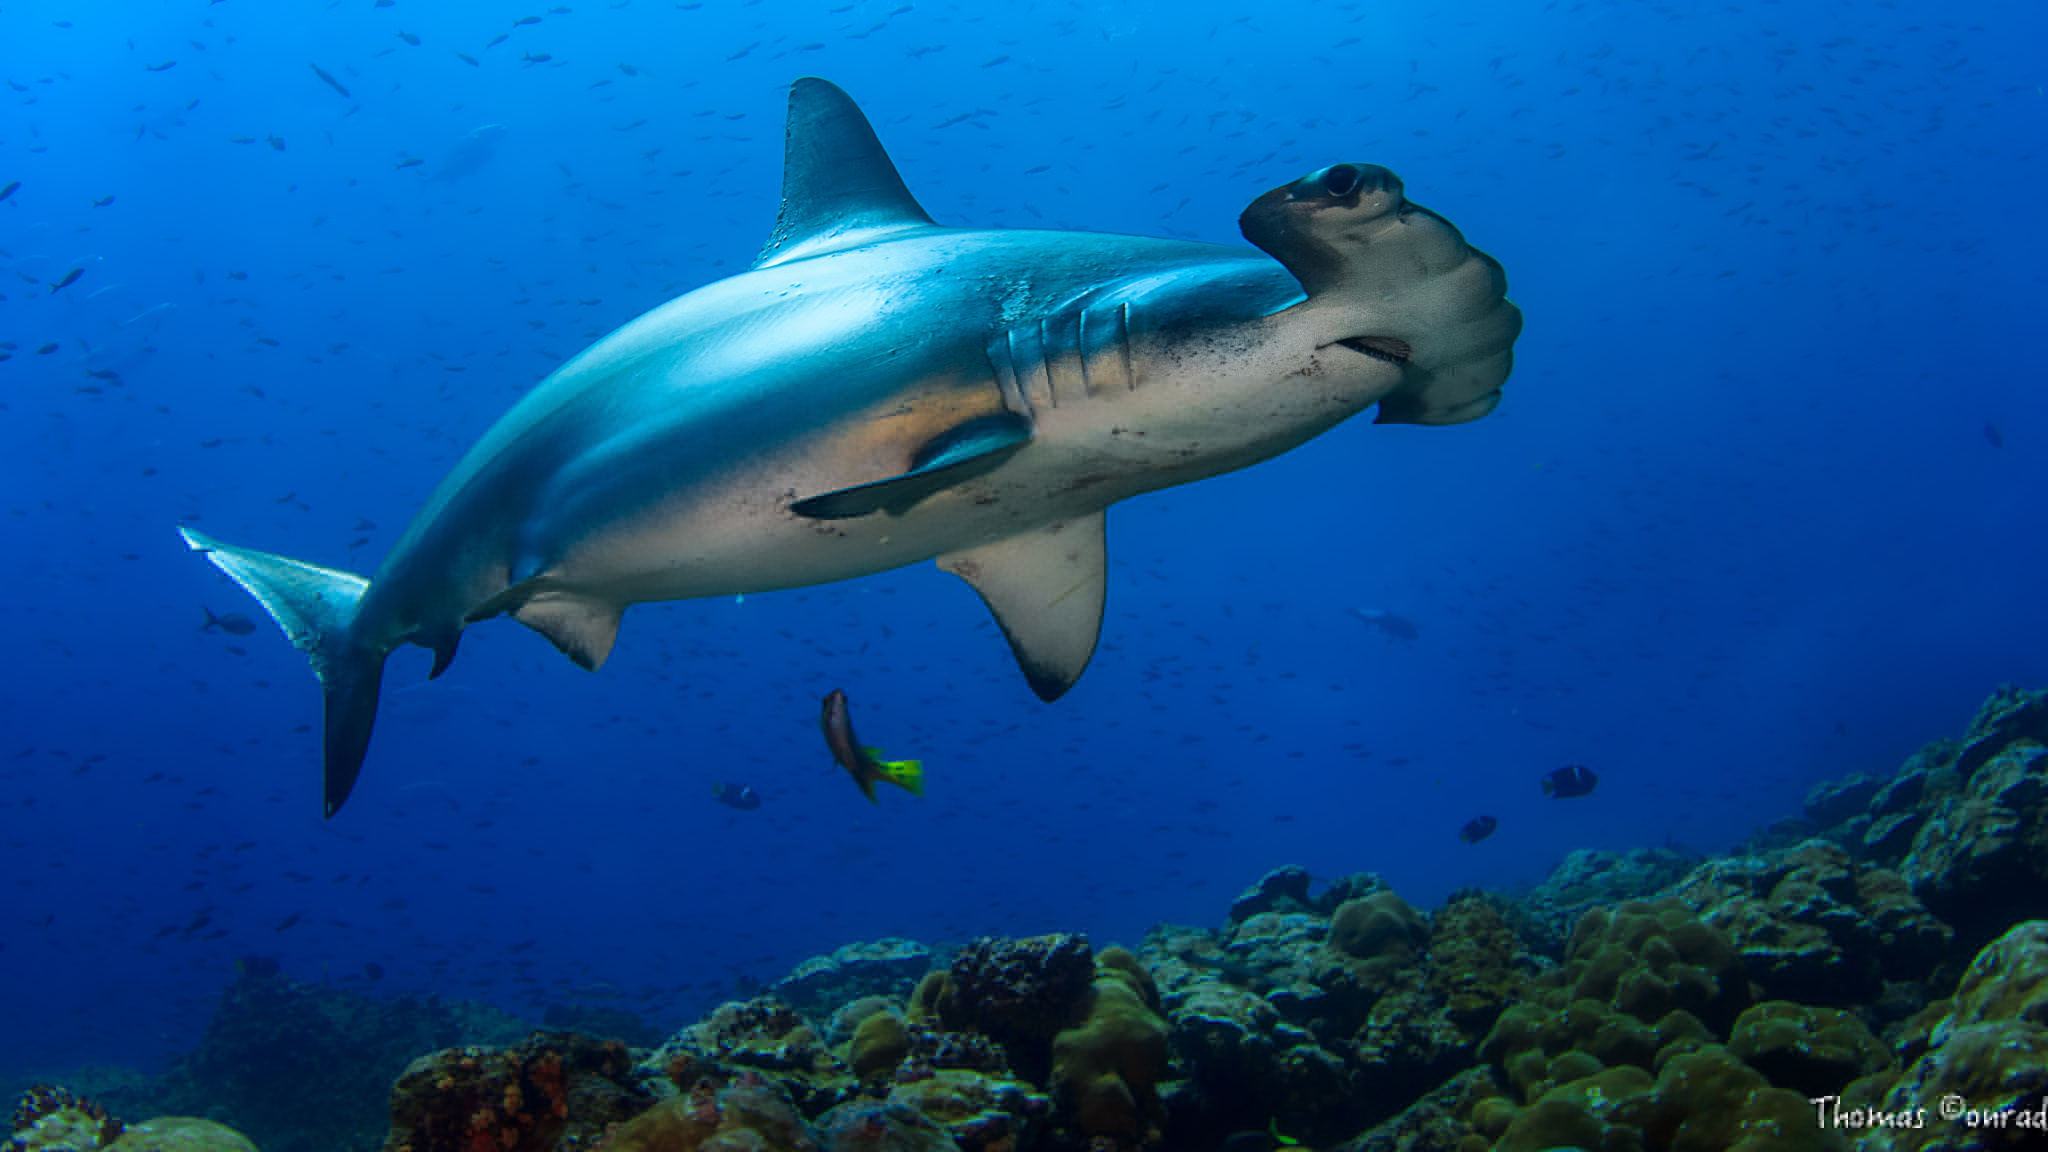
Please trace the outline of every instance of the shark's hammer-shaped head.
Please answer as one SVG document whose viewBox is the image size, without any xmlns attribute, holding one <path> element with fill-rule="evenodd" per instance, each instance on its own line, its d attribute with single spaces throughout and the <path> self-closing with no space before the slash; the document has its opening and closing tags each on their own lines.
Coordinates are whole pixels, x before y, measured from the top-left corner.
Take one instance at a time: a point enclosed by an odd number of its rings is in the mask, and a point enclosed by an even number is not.
<svg viewBox="0 0 2048 1152">
<path fill-rule="evenodd" d="M 1512 345 L 1521 328 L 1521 311 L 1505 299 L 1506 281 L 1500 263 L 1469 245 L 1448 220 L 1405 199 L 1401 180 L 1385 167 L 1341 162 L 1262 195 L 1239 218 L 1244 236 L 1286 266 L 1301 282 L 1318 321 L 1318 343 L 1402 366 L 1402 383 L 1379 401 L 1378 423 L 1454 424 L 1477 419 L 1495 408 L 1512 363 Z"/>
</svg>

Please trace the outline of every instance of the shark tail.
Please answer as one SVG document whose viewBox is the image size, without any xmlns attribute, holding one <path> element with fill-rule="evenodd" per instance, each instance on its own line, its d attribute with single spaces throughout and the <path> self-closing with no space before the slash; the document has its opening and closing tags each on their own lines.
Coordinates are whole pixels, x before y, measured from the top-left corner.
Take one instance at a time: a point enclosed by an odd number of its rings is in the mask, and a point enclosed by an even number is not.
<svg viewBox="0 0 2048 1152">
<path fill-rule="evenodd" d="M 363 577 L 259 551 L 230 546 L 192 528 L 179 527 L 184 541 L 257 599 L 295 647 L 306 652 L 323 689 L 323 811 L 333 817 L 348 796 L 359 773 L 374 724 L 386 652 L 354 642 L 351 637 L 359 603 L 370 582 Z"/>
</svg>

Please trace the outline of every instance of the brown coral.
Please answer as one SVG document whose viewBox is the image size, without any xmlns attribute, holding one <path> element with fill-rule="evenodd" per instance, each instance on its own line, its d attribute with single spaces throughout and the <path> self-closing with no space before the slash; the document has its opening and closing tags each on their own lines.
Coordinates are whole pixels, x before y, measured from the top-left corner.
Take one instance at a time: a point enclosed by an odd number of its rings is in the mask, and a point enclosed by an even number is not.
<svg viewBox="0 0 2048 1152">
<path fill-rule="evenodd" d="M 39 1083 L 30 1087 L 18 1100 L 12 1116 L 12 1130 L 15 1134 L 6 1148 L 53 1146 L 61 1131 L 63 1140 L 77 1142 L 87 1148 L 98 1148 L 122 1136 L 125 1127 L 96 1103 L 74 1095 L 64 1088 Z"/>
<path fill-rule="evenodd" d="M 615 1041 L 601 1042 L 572 1034 L 535 1033 L 527 1042 L 510 1049 L 471 1047 L 441 1050 L 413 1062 L 392 1087 L 392 1131 L 385 1144 L 386 1152 L 552 1152 L 565 1136 L 592 1135 L 645 1109 L 652 1099 L 629 1079 L 630 1060 L 626 1049 Z"/>
</svg>

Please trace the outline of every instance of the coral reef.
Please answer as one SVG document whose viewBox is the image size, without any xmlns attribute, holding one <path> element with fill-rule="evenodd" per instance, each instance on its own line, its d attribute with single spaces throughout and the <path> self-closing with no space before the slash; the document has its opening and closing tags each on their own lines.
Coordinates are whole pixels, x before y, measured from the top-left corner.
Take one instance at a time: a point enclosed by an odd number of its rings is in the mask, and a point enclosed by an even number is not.
<svg viewBox="0 0 2048 1152">
<path fill-rule="evenodd" d="M 807 959 L 768 991 L 803 1015 L 814 1019 L 829 1016 L 836 1007 L 868 996 L 901 1000 L 907 996 L 932 965 L 934 957 L 924 945 L 897 937 L 843 945 L 828 955 Z"/>
<path fill-rule="evenodd" d="M 161 1117 L 130 1127 L 109 1116 L 104 1108 L 63 1088 L 37 1084 L 24 1093 L 12 1114 L 12 1133 L 0 1146 L 0 1152 L 257 1152 L 257 1147 L 237 1131 L 211 1120 L 177 1116 Z"/>
<path fill-rule="evenodd" d="M 1118 947 L 1102 953 L 1079 1023 L 1058 1033 L 1052 1044 L 1050 1082 L 1055 1094 L 1060 1121 L 1086 1138 L 1106 1138 L 1120 1147 L 1157 1143 L 1164 1112 L 1156 1090 L 1168 1063 L 1167 1027 L 1156 1012 L 1157 994 L 1149 976 L 1131 953 Z"/>
<path fill-rule="evenodd" d="M 706 1081 L 686 1095 L 665 1100 L 616 1128 L 596 1146 L 602 1152 L 771 1152 L 816 1152 L 819 1145 L 786 1093 L 755 1075 L 747 1075 L 731 1085 L 715 1088 Z"/>
<path fill-rule="evenodd" d="M 1051 1109 L 1049 1098 L 1024 1083 L 960 1070 L 944 1070 L 895 1086 L 887 1099 L 916 1109 L 948 1135 L 963 1152 L 1007 1152 L 1040 1144 Z"/>
<path fill-rule="evenodd" d="M 385 1152 L 1220 1152 L 1270 1152 L 1295 1140 L 1329 1152 L 1990 1152 L 2048 1147 L 2048 694 L 2001 690 L 1960 739 L 1931 742 L 1890 777 L 1864 773 L 1812 789 L 1802 817 L 1773 824 L 1732 855 L 1704 860 L 1674 849 L 1572 853 L 1544 884 L 1519 898 L 1459 891 L 1427 916 L 1369 873 L 1322 885 L 1301 868 L 1275 869 L 1238 896 L 1219 927 L 1157 926 L 1137 954 L 1072 935 L 977 939 L 942 958 L 905 939 L 851 945 L 801 964 L 768 995 L 725 1004 L 644 1052 L 570 1033 L 498 1039 L 496 1048 L 448 1038 L 462 1022 L 435 1005 L 364 1005 L 251 969 L 228 991 L 203 1048 L 157 1094 L 206 1099 L 277 1152 L 357 1148 L 358 1097 L 399 1051 L 424 1052 L 392 1085 Z M 155 1120 L 120 1136 L 101 1110 L 57 1089 L 27 1099 L 5 1152 L 251 1151 L 246 1139 L 200 1121 Z M 617 1032 L 640 1028 L 629 1016 L 564 1008 L 556 1015 Z M 1945 1096 L 1962 1102 L 1980 1122 L 1957 1124 L 1926 1111 Z"/>
<path fill-rule="evenodd" d="M 925 1001 L 949 1031 L 982 1033 L 1003 1047 L 1011 1065 L 1032 1082 L 1043 1082 L 1049 1070 L 1051 1042 L 1083 1002 L 1094 979 L 1095 965 L 1086 936 L 1058 934 L 1015 940 L 984 937 L 968 943 L 953 960 L 942 985 L 933 985 L 938 994 Z"/>
<path fill-rule="evenodd" d="M 1848 1108 L 1865 1105 L 1886 1116 L 1922 1116 L 1919 1127 L 1874 1126 L 1866 1146 L 1873 1152 L 1955 1152 L 2048 1147 L 2048 921 L 2032 921 L 2013 928 L 1979 952 L 1964 973 L 1952 998 L 1936 1008 L 1944 1013 L 1928 1034 L 1911 1045 L 1925 1048 L 1876 1102 L 1870 1091 L 1841 1093 Z M 1967 1120 L 1935 1113 L 1942 1101 L 1959 1100 L 1969 1112 Z"/>
<path fill-rule="evenodd" d="M 499 1152 L 553 1152 L 566 1141 L 588 1142 L 610 1125 L 627 1121 L 652 1105 L 656 1098 L 629 1075 L 633 1064 L 626 1048 L 616 1041 L 600 1041 L 571 1034 L 536 1033 L 521 1045 L 500 1049 L 465 1047 L 442 1050 L 413 1061 L 390 1090 L 390 1130 L 383 1146 L 386 1152 L 438 1152 L 487 1148 Z"/>
<path fill-rule="evenodd" d="M 517 1042 L 532 1026 L 480 1006 L 407 998 L 379 1001 L 322 985 L 300 983 L 278 972 L 274 964 L 243 964 L 235 981 L 225 990 L 198 1049 L 169 1073 L 154 1093 L 103 1096 L 130 1115 L 207 1115 L 232 1125 L 268 1152 L 330 1152 L 377 1147 L 389 1123 L 383 1102 L 393 1080 L 421 1053 L 456 1045 Z"/>
<path fill-rule="evenodd" d="M 1840 1094 L 1854 1081 L 1880 1072 L 1891 1066 L 1890 1053 L 1856 1016 L 1832 1008 L 1773 1001 L 1753 1006 L 1736 1019 L 1728 1046 L 1730 1051 L 1777 1086 L 1789 1088 L 1809 1098 Z"/>
<path fill-rule="evenodd" d="M 1895 870 L 1926 910 L 1955 930 L 1954 949 L 1969 955 L 2016 923 L 2048 916 L 2048 746 L 2048 693 L 2003 687 L 1984 705 L 1962 739 L 1936 741 L 1919 750 L 1889 779 L 1857 776 L 1816 786 L 1807 803 L 1808 835 L 1822 835 L 1861 860 Z"/>
<path fill-rule="evenodd" d="M 94 1152 L 113 1142 L 123 1133 L 123 1125 L 98 1104 L 74 1095 L 66 1089 L 48 1085 L 33 1085 L 19 1100 L 12 1114 L 11 1136 L 0 1148 L 0 1152 Z"/>
<path fill-rule="evenodd" d="M 1740 953 L 1744 971 L 1766 997 L 1840 1006 L 1872 1002 L 1888 982 L 1923 981 L 1950 947 L 1952 932 L 1917 900 L 1901 877 L 1888 869 L 1859 864 L 1842 847 L 1814 839 L 1770 858 L 1745 856 L 1709 862 L 1673 889 L 1673 895 L 1731 938 Z"/>
<path fill-rule="evenodd" d="M 257 1146 L 239 1132 L 211 1120 L 192 1117 L 161 1117 L 132 1127 L 119 1139 L 107 1146 L 106 1152 L 258 1152 Z"/>
</svg>

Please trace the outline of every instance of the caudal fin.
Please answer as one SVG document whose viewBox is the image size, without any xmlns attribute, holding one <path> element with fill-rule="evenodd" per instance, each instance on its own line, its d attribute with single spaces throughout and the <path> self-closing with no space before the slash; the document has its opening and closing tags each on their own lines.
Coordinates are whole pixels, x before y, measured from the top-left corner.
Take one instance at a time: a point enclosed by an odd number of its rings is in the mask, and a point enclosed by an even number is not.
<svg viewBox="0 0 2048 1152">
<path fill-rule="evenodd" d="M 226 545 L 197 530 L 180 526 L 184 541 L 256 598 L 296 648 L 306 652 L 323 689 L 323 814 L 332 817 L 346 800 L 359 773 L 374 724 L 385 652 L 351 643 L 350 630 L 360 599 L 370 583 L 363 577 L 267 553 Z"/>
<path fill-rule="evenodd" d="M 921 760 L 905 760 L 901 761 L 878 761 L 879 775 L 884 779 L 920 797 L 924 795 L 924 775 Z"/>
</svg>

